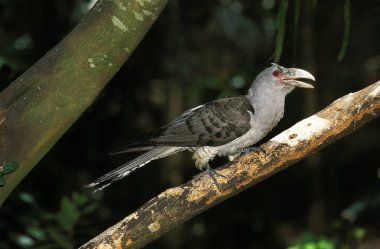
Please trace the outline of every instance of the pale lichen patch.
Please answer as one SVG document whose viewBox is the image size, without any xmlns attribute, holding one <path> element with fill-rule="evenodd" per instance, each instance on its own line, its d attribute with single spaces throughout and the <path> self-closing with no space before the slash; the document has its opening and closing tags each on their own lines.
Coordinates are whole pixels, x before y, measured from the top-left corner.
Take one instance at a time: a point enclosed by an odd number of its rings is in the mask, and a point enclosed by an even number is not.
<svg viewBox="0 0 380 249">
<path fill-rule="evenodd" d="M 140 4 L 140 6 L 144 6 L 144 0 L 136 0 L 136 2 Z"/>
<path fill-rule="evenodd" d="M 93 58 L 88 58 L 88 60 L 86 61 L 88 61 L 91 68 L 94 68 L 95 67 L 94 60 Z"/>
<path fill-rule="evenodd" d="M 3 124 L 6 119 L 6 117 L 2 117 L 0 120 L 0 124 L 1 126 L 2 122 Z"/>
<path fill-rule="evenodd" d="M 139 218 L 138 214 L 136 213 L 138 212 L 135 212 L 131 214 L 124 219 L 125 222 L 129 222 L 130 220 L 135 219 L 135 220 Z"/>
<path fill-rule="evenodd" d="M 373 90 L 370 92 L 369 96 L 374 97 L 378 96 L 379 94 L 380 96 L 380 86 L 377 87 Z"/>
<path fill-rule="evenodd" d="M 197 202 L 202 199 L 208 194 L 208 190 L 210 187 L 210 185 L 205 183 L 207 181 L 198 180 L 194 180 L 192 181 L 193 187 L 193 189 L 197 189 L 195 190 L 190 192 L 186 197 L 186 201 L 191 202 Z"/>
<path fill-rule="evenodd" d="M 115 26 L 124 32 L 127 31 L 129 31 L 128 27 L 118 18 L 116 16 L 112 16 L 112 22 L 114 25 Z"/>
<path fill-rule="evenodd" d="M 143 15 L 140 13 L 134 11 L 134 15 L 136 20 L 143 21 L 144 19 Z"/>
<path fill-rule="evenodd" d="M 113 235 L 112 237 L 114 245 L 117 246 L 114 248 L 122 248 L 122 239 L 121 237 L 117 237 L 117 235 Z"/>
<path fill-rule="evenodd" d="M 110 62 L 108 64 L 109 68 L 110 67 L 114 64 Z"/>
<path fill-rule="evenodd" d="M 117 0 L 115 0 L 115 4 L 119 7 L 118 8 L 124 11 L 128 10 L 127 9 L 121 1 Z"/>
<path fill-rule="evenodd" d="M 149 232 L 150 230 L 152 233 L 158 231 L 160 229 L 160 225 L 157 221 L 155 222 L 154 222 L 148 225 Z"/>
<path fill-rule="evenodd" d="M 152 16 L 153 14 L 151 11 L 147 10 L 142 10 L 143 13 L 147 16 Z"/>
<path fill-rule="evenodd" d="M 166 192 L 165 190 L 166 196 L 168 198 L 176 197 L 181 195 L 182 195 L 182 194 L 184 191 L 184 189 L 179 187 L 175 187 L 170 189 L 169 188 Z"/>
<path fill-rule="evenodd" d="M 127 47 L 125 47 L 124 50 L 129 53 L 130 53 L 130 49 Z"/>
<path fill-rule="evenodd" d="M 142 10 L 142 11 L 144 15 L 149 17 L 153 20 L 155 20 L 157 17 L 154 13 L 148 10 Z"/>
<path fill-rule="evenodd" d="M 326 129 L 330 124 L 329 120 L 314 115 L 310 117 L 299 122 L 289 129 L 283 132 L 270 140 L 271 141 L 283 144 L 286 144 L 293 147 L 300 143 L 300 140 L 313 140 L 313 136 L 315 135 L 316 131 L 320 131 Z M 297 133 L 297 136 L 292 135 Z"/>
<path fill-rule="evenodd" d="M 100 249 L 112 249 L 112 246 L 108 244 L 101 244 L 97 247 Z"/>
</svg>

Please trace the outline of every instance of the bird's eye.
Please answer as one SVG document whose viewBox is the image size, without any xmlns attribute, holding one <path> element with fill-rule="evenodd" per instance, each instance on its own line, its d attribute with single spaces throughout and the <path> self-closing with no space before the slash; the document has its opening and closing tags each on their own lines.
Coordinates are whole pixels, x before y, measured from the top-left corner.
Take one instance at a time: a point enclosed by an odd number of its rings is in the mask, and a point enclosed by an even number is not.
<svg viewBox="0 0 380 249">
<path fill-rule="evenodd" d="M 272 73 L 273 76 L 277 78 L 278 77 L 280 76 L 282 72 L 278 69 L 275 69 Z"/>
</svg>

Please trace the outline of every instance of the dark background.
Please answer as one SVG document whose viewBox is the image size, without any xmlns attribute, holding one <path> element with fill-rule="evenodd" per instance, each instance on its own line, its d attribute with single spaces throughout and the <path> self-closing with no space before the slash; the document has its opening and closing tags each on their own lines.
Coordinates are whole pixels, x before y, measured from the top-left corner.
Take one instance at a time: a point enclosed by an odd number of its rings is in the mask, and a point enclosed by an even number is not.
<svg viewBox="0 0 380 249">
<path fill-rule="evenodd" d="M 244 94 L 256 75 L 273 61 L 276 42 L 276 23 L 286 21 L 282 55 L 278 64 L 288 67 L 294 66 L 311 71 L 317 80 L 313 91 L 298 89 L 288 97 L 284 118 L 266 140 L 304 118 L 323 108 L 340 96 L 356 91 L 380 79 L 380 0 L 351 1 L 351 11 L 345 11 L 346 0 L 330 1 L 300 1 L 299 20 L 294 22 L 297 1 L 290 0 L 285 19 L 277 20 L 281 1 L 222 0 L 218 1 L 183 0 L 170 2 L 137 49 L 92 105 L 58 142 L 16 189 L 0 210 L 0 248 L 70 248 L 79 246 L 139 207 L 151 198 L 168 188 L 184 183 L 199 173 L 193 165 L 190 153 L 185 152 L 150 164 L 123 180 L 112 185 L 99 194 L 94 195 L 81 187 L 136 155 L 107 156 L 109 152 L 123 144 L 124 139 L 164 125 L 186 109 L 219 97 Z M 322 248 L 380 248 L 380 120 L 375 120 L 354 133 L 269 179 L 199 215 L 150 244 L 147 248 L 236 248 Z M 77 24 L 88 8 L 88 0 L 0 0 L 0 90 L 4 88 L 63 38 Z M 338 61 L 338 55 L 344 42 L 348 43 L 344 57 Z M 344 22 L 344 14 L 349 14 L 350 24 Z M 344 31 L 349 28 L 349 38 L 344 40 Z"/>
</svg>

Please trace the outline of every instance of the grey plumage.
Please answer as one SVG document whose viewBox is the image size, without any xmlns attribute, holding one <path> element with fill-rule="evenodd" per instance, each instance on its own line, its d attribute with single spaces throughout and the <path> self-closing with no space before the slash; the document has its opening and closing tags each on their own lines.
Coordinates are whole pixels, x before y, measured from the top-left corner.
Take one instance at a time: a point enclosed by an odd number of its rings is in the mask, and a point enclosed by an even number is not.
<svg viewBox="0 0 380 249">
<path fill-rule="evenodd" d="M 235 156 L 239 149 L 256 144 L 260 140 L 279 122 L 283 115 L 286 95 L 296 87 L 313 88 L 310 84 L 303 82 L 304 79 L 315 80 L 311 74 L 301 69 L 286 68 L 273 64 L 256 77 L 249 90 L 247 95 L 220 99 L 205 104 L 186 111 L 167 125 L 147 133 L 134 141 L 128 146 L 114 153 L 149 150 L 141 155 L 116 169 L 99 178 L 92 183 L 88 187 L 100 186 L 99 191 L 113 182 L 121 179 L 137 169 L 154 160 L 185 150 L 194 151 L 193 157 L 196 167 L 202 170 L 210 168 L 208 163 L 216 156 Z"/>
<path fill-rule="evenodd" d="M 192 147 L 197 147 L 206 145 L 211 146 L 216 146 L 228 143 L 246 133 L 250 128 L 249 122 L 250 118 L 248 111 L 254 112 L 253 108 L 248 100 L 245 96 L 239 96 L 237 97 L 225 98 L 210 102 L 191 111 L 181 115 L 168 125 L 146 134 L 144 137 L 134 143 L 134 145 L 143 144 L 141 145 L 169 146 Z"/>
</svg>

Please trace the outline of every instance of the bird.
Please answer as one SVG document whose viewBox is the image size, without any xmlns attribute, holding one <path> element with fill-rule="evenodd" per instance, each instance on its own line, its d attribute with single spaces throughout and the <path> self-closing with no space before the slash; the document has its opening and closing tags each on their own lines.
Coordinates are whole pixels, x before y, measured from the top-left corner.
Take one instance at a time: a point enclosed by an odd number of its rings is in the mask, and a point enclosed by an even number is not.
<svg viewBox="0 0 380 249">
<path fill-rule="evenodd" d="M 257 149 L 256 144 L 266 136 L 278 123 L 284 115 L 285 97 L 297 87 L 311 89 L 315 87 L 307 82 L 315 81 L 314 76 L 305 70 L 297 68 L 287 68 L 271 62 L 271 65 L 256 76 L 249 89 L 247 94 L 238 96 L 221 98 L 195 107 L 184 112 L 168 124 L 152 131 L 143 134 L 121 149 L 111 154 L 116 154 L 139 151 L 147 151 L 97 179 L 86 186 L 90 188 L 97 187 L 95 191 L 99 191 L 153 161 L 180 152 L 187 150 L 193 153 L 196 168 L 208 172 L 214 182 L 218 185 L 214 175 L 220 175 L 211 168 L 209 163 L 216 157 L 227 157 L 232 160 L 248 151 Z"/>
</svg>

